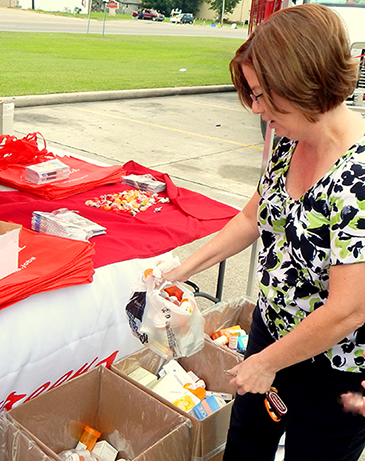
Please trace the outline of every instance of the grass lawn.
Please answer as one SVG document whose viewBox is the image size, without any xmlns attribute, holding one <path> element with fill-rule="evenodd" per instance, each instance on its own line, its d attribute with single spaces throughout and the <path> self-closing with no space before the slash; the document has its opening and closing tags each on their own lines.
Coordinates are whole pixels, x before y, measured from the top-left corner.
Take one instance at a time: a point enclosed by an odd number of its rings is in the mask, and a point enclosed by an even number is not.
<svg viewBox="0 0 365 461">
<path fill-rule="evenodd" d="M 228 65 L 236 50 L 242 43 L 241 39 L 208 38 L 204 37 L 171 37 L 107 35 L 103 37 L 94 34 L 32 33 L 0 32 L 1 53 L 0 58 L 1 73 L 0 84 L 0 97 L 36 94 L 46 94 L 89 91 L 114 90 L 227 84 L 231 83 Z"/>
</svg>

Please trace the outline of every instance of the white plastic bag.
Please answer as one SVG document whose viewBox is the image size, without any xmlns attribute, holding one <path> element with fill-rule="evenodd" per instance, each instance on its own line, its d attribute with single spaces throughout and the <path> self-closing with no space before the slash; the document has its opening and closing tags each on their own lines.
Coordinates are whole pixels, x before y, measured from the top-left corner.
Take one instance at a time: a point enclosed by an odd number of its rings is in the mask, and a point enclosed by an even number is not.
<svg viewBox="0 0 365 461">
<path fill-rule="evenodd" d="M 165 282 L 160 276 L 161 272 L 166 272 L 179 265 L 178 258 L 174 259 L 156 267 L 147 277 L 143 273 L 139 278 L 134 292 L 126 308 L 133 334 L 138 337 L 143 344 L 159 355 L 167 360 L 190 356 L 201 350 L 204 344 L 204 320 L 196 304 L 193 293 L 183 284 L 179 282 Z"/>
</svg>

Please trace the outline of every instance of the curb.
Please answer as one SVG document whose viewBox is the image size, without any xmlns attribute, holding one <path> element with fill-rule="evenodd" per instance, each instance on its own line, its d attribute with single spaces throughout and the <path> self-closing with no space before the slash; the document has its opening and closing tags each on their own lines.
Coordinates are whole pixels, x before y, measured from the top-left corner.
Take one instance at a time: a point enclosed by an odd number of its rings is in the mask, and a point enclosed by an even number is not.
<svg viewBox="0 0 365 461">
<path fill-rule="evenodd" d="M 182 87 L 168 88 L 146 89 L 108 91 L 84 92 L 40 95 L 18 96 L 1 98 L 3 103 L 14 103 L 15 107 L 27 107 L 47 105 L 66 104 L 87 102 L 106 101 L 125 99 L 130 99 L 156 97 L 196 94 L 225 92 L 230 91 L 237 91 L 233 85 L 215 85 L 211 86 Z"/>
</svg>

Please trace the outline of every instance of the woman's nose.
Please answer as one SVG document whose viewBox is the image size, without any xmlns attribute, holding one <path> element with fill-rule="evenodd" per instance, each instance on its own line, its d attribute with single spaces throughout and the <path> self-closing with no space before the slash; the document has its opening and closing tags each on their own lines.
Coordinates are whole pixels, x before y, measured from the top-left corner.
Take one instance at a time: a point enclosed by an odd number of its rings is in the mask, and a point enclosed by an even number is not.
<svg viewBox="0 0 365 461">
<path fill-rule="evenodd" d="M 253 100 L 251 108 L 253 114 L 261 114 L 264 110 L 259 101 L 255 101 Z"/>
</svg>

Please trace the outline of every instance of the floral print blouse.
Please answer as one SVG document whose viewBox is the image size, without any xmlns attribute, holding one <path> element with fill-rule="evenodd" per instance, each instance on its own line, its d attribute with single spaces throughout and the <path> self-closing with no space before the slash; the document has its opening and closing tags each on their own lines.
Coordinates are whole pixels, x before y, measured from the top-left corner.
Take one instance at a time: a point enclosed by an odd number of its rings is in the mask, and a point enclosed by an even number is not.
<svg viewBox="0 0 365 461">
<path fill-rule="evenodd" d="M 258 304 L 263 319 L 273 339 L 278 339 L 288 333 L 304 318 L 314 310 L 325 303 L 328 295 L 329 267 L 333 265 L 365 262 L 365 137 L 350 148 L 319 181 L 308 190 L 300 199 L 294 200 L 286 192 L 285 181 L 291 158 L 297 143 L 284 138 L 279 143 L 259 184 L 258 190 L 261 197 L 258 214 L 258 221 L 262 244 L 259 254 L 258 273 L 260 288 Z M 333 368 L 345 371 L 356 372 L 365 371 L 365 360 L 362 355 L 365 345 L 365 326 L 355 331 L 325 353 Z"/>
</svg>

